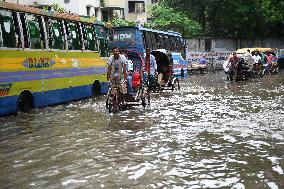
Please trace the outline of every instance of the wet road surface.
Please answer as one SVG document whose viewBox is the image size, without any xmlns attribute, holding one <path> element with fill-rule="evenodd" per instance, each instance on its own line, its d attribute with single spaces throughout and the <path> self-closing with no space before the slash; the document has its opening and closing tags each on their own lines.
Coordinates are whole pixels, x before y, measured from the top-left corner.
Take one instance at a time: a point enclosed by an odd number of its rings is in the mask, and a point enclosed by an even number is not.
<svg viewBox="0 0 284 189">
<path fill-rule="evenodd" d="M 152 95 L 151 106 L 145 109 L 141 107 L 133 107 L 114 115 L 109 115 L 105 108 L 105 96 L 87 99 L 62 105 L 35 110 L 28 114 L 22 114 L 0 118 L 0 188 L 135 188 L 270 188 L 277 189 L 284 188 L 284 71 L 277 75 L 254 79 L 242 82 L 227 82 L 223 73 L 195 75 L 181 81 L 181 91 Z"/>
</svg>

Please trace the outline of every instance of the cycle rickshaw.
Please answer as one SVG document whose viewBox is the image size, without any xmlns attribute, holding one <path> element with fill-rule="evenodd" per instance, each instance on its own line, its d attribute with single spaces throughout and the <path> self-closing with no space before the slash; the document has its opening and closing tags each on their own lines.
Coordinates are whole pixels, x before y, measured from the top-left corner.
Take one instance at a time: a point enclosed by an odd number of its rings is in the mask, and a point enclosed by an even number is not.
<svg viewBox="0 0 284 189">
<path fill-rule="evenodd" d="M 116 81 L 112 81 L 108 84 L 110 84 L 109 90 L 107 94 L 106 107 L 110 113 L 115 113 L 127 106 L 136 106 L 141 105 L 145 108 L 147 104 L 150 105 L 150 93 L 148 89 L 147 84 L 142 78 L 143 74 L 143 70 L 144 60 L 138 52 L 134 51 L 126 51 L 126 55 L 128 58 L 128 60 L 131 60 L 133 64 L 133 71 L 129 71 L 127 74 L 127 82 Z"/>
<path fill-rule="evenodd" d="M 150 78 L 149 81 L 149 87 L 150 91 L 156 92 L 160 92 L 166 90 L 174 91 L 176 89 L 180 90 L 180 87 L 178 78 L 174 76 L 173 69 L 173 61 L 172 56 L 170 52 L 164 49 L 159 49 L 151 52 L 151 54 L 155 57 L 157 65 L 157 76 L 154 78 Z"/>
</svg>

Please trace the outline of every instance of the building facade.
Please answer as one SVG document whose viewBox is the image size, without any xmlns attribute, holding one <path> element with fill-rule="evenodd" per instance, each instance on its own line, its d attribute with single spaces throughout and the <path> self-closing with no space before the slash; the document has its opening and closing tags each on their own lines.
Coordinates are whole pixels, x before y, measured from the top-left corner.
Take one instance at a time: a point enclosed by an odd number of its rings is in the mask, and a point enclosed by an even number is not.
<svg viewBox="0 0 284 189">
<path fill-rule="evenodd" d="M 58 4 L 60 8 L 64 8 L 67 12 L 74 13 L 81 16 L 94 16 L 100 21 L 108 21 L 112 20 L 116 16 L 125 19 L 129 21 L 133 21 L 142 24 L 152 19 L 149 13 L 150 10 L 153 5 L 159 1 L 157 0 L 80 0 L 21 0 L 4 0 L 7 2 L 15 3 L 19 4 L 32 6 L 43 7 L 50 6 L 54 4 Z"/>
<path fill-rule="evenodd" d="M 46 7 L 50 6 L 54 4 L 58 4 L 58 6 L 64 9 L 68 12 L 76 14 L 82 16 L 95 16 L 98 20 L 102 20 L 102 18 L 100 0 L 73 0 L 4 0 L 7 2 L 15 3 L 19 4 L 32 6 L 39 7 Z"/>
</svg>

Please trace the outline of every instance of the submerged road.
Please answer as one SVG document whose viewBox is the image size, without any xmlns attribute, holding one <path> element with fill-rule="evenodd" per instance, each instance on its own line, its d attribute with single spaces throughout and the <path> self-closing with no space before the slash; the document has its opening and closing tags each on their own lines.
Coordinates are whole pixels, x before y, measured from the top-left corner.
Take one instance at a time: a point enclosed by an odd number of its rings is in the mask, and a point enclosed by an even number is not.
<svg viewBox="0 0 284 189">
<path fill-rule="evenodd" d="M 105 96 L 87 99 L 62 105 L 35 110 L 28 114 L 22 114 L 0 118 L 0 188 L 149 188 L 270 188 L 275 189 L 284 187 L 284 74 L 283 70 L 278 75 L 252 79 L 244 82 L 227 82 L 223 73 L 194 75 L 181 81 L 181 91 L 152 95 L 152 105 L 145 109 L 141 107 L 133 107 L 114 115 L 109 115 L 105 108 Z"/>
</svg>

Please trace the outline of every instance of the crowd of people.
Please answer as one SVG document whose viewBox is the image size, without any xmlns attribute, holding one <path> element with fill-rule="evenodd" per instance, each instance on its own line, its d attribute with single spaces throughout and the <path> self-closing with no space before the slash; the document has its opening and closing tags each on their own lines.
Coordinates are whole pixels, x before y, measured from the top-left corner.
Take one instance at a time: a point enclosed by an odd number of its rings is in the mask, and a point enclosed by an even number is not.
<svg viewBox="0 0 284 189">
<path fill-rule="evenodd" d="M 230 57 L 224 66 L 225 71 L 230 75 L 235 75 L 235 77 L 242 77 L 244 72 L 255 75 L 260 75 L 262 76 L 266 74 L 272 74 L 276 72 L 278 67 L 277 62 L 277 57 L 275 53 L 271 51 L 263 52 L 259 51 L 261 50 L 255 50 L 251 52 L 249 49 L 246 52 L 239 56 L 235 51 Z"/>
</svg>

